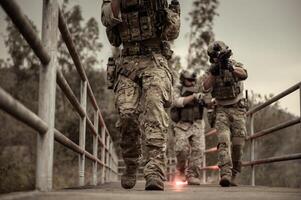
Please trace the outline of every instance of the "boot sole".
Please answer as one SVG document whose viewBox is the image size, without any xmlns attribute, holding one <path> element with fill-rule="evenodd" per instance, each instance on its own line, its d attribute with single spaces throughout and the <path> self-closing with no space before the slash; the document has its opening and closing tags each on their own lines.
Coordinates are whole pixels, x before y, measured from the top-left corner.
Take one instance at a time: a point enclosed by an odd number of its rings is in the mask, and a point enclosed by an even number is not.
<svg viewBox="0 0 301 200">
<path fill-rule="evenodd" d="M 222 179 L 220 182 L 220 185 L 223 187 L 229 187 L 230 185 L 230 181 L 226 179 Z"/>
<path fill-rule="evenodd" d="M 145 185 L 145 190 L 152 190 L 163 191 L 164 190 L 164 186 L 160 186 L 157 184 L 150 184 L 146 186 Z"/>
<path fill-rule="evenodd" d="M 162 191 L 165 189 L 155 185 L 150 185 L 146 187 L 145 186 L 145 190 L 149 191 L 152 190 L 158 191 Z"/>
</svg>

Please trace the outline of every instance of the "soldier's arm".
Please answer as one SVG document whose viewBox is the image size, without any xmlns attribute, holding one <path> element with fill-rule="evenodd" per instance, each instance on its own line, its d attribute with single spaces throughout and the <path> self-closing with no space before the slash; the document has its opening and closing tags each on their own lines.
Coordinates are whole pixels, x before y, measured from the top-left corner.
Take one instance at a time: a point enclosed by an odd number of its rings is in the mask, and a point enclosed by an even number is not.
<svg viewBox="0 0 301 200">
<path fill-rule="evenodd" d="M 215 78 L 216 80 L 215 76 L 214 76 L 209 72 L 207 72 L 207 74 L 204 79 L 202 85 L 202 89 L 204 93 L 208 93 L 211 92 L 213 86 L 215 82 Z"/>
<path fill-rule="evenodd" d="M 103 0 L 103 2 L 101 10 L 101 20 L 104 26 L 109 27 L 113 27 L 122 22 L 121 18 L 120 5 L 120 0 Z"/>
<path fill-rule="evenodd" d="M 233 73 L 234 75 L 235 76 L 241 80 L 243 80 L 247 79 L 248 75 L 247 71 L 244 67 L 243 69 L 243 64 L 239 63 L 240 62 L 235 62 L 234 69 Z"/>
<path fill-rule="evenodd" d="M 174 104 L 175 107 L 179 107 L 179 108 L 183 107 L 189 103 L 195 101 L 198 97 L 198 95 L 191 95 L 189 96 L 183 97 L 179 97 L 175 99 Z"/>
<path fill-rule="evenodd" d="M 173 106 L 176 107 L 181 108 L 188 104 L 189 103 L 193 101 L 197 98 L 197 95 L 192 95 L 185 97 L 181 97 L 180 94 L 180 90 L 181 89 L 177 88 L 175 89 L 174 90 L 174 95 Z"/>
</svg>

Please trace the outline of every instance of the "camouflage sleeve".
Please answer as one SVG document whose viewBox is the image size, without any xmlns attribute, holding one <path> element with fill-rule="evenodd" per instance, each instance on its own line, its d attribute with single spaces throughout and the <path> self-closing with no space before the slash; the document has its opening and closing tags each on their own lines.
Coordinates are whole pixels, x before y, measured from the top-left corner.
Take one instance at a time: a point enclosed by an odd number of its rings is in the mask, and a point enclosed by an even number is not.
<svg viewBox="0 0 301 200">
<path fill-rule="evenodd" d="M 179 35 L 180 29 L 180 13 L 177 12 L 171 9 L 166 9 L 167 16 L 166 21 L 166 23 L 162 33 L 162 39 L 169 41 L 175 40 Z"/>
<path fill-rule="evenodd" d="M 173 93 L 173 105 L 171 106 L 175 107 L 179 107 L 178 108 L 184 107 L 184 99 L 185 98 L 181 97 L 180 92 L 180 87 L 178 86 L 174 88 Z"/>
<path fill-rule="evenodd" d="M 113 27 L 122 22 L 121 17 L 121 12 L 118 17 L 119 18 L 115 18 L 112 11 L 111 4 L 111 0 L 103 0 L 103 2 L 101 10 L 101 20 L 104 26 L 107 27 Z"/>
<path fill-rule="evenodd" d="M 244 68 L 243 64 L 234 60 L 231 60 L 233 66 L 236 67 L 241 68 L 245 71 L 246 75 L 247 76 L 243 79 L 241 80 L 243 80 L 247 79 L 248 75 L 248 73 L 246 69 Z"/>
</svg>

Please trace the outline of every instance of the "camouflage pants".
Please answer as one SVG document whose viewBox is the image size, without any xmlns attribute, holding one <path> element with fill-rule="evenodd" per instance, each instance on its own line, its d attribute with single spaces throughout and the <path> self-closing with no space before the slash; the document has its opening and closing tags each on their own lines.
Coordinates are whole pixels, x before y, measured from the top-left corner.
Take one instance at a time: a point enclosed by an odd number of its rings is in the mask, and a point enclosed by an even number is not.
<svg viewBox="0 0 301 200">
<path fill-rule="evenodd" d="M 175 150 L 177 158 L 177 169 L 181 172 L 186 172 L 186 177 L 199 177 L 201 173 L 201 169 L 202 160 L 205 148 L 204 127 L 204 120 L 197 120 L 192 124 L 188 122 L 178 122 L 174 128 L 176 144 L 175 146 Z"/>
<path fill-rule="evenodd" d="M 122 58 L 120 62 L 121 68 L 131 72 L 130 78 L 123 75 L 119 75 L 115 88 L 115 101 L 118 111 L 120 119 L 119 123 L 121 134 L 121 145 L 123 158 L 127 167 L 138 165 L 138 160 L 141 155 L 141 143 L 142 148 L 144 171 L 145 178 L 152 175 L 160 176 L 163 179 L 165 179 L 166 158 L 165 154 L 166 150 L 166 141 L 169 123 L 169 118 L 166 112 L 165 108 L 170 106 L 171 102 L 172 84 L 172 77 L 168 67 L 166 59 L 161 54 L 157 54 L 153 56 L 135 56 Z M 156 63 L 154 57 L 154 56 L 156 56 Z"/>
<path fill-rule="evenodd" d="M 218 107 L 216 111 L 216 120 L 215 127 L 218 132 L 218 165 L 220 169 L 220 176 L 228 175 L 230 176 L 237 173 L 241 171 L 241 161 L 242 159 L 244 142 L 246 134 L 246 112 L 244 108 L 231 107 L 229 108 L 222 107 Z"/>
</svg>

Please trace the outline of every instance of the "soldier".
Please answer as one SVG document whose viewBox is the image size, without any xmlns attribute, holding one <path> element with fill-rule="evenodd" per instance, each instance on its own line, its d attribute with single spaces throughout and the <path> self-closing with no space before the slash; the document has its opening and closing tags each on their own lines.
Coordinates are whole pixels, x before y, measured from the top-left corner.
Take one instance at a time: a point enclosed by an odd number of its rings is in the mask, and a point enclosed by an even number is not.
<svg viewBox="0 0 301 200">
<path fill-rule="evenodd" d="M 122 154 L 126 167 L 125 171 L 121 178 L 121 186 L 126 189 L 134 188 L 136 181 L 136 174 L 138 166 L 138 159 L 141 154 L 140 139 L 141 137 L 144 153 L 144 176 L 146 180 L 145 190 L 164 190 L 164 186 L 166 162 L 165 154 L 166 148 L 166 140 L 169 123 L 169 119 L 166 109 L 171 106 L 172 83 L 173 79 L 172 74 L 168 66 L 166 57 L 170 56 L 165 52 L 170 52 L 167 43 L 162 41 L 171 41 L 178 37 L 180 25 L 180 9 L 179 2 L 175 0 L 168 6 L 167 0 L 104 0 L 102 7 L 102 22 L 107 28 L 107 35 L 110 42 L 113 46 L 118 47 L 122 44 L 121 56 L 116 61 L 116 67 L 110 75 L 116 75 L 116 77 L 109 77 L 115 93 L 115 102 L 120 118 L 119 125 L 121 133 L 121 142 Z"/>
<path fill-rule="evenodd" d="M 175 90 L 175 97 L 173 106 L 171 110 L 171 116 L 172 120 L 177 123 L 174 126 L 175 139 L 176 143 L 175 145 L 175 149 L 177 160 L 177 165 L 176 167 L 180 177 L 186 176 L 187 184 L 194 185 L 200 185 L 200 181 L 199 179 L 201 167 L 202 160 L 205 148 L 204 133 L 204 129 L 203 112 L 204 104 L 202 99 L 202 95 L 200 92 L 200 88 L 199 84 L 196 84 L 196 73 L 187 70 L 183 70 L 180 75 L 180 84 Z"/>
<path fill-rule="evenodd" d="M 243 148 L 245 140 L 246 130 L 246 110 L 247 104 L 246 99 L 243 98 L 243 81 L 247 79 L 248 75 L 242 64 L 230 59 L 232 52 L 226 44 L 220 41 L 217 41 L 210 44 L 207 51 L 210 58 L 211 65 L 203 82 L 203 90 L 208 93 L 211 92 L 212 97 L 215 98 L 216 104 L 216 116 L 215 127 L 218 132 L 218 165 L 220 169 L 220 185 L 224 187 L 233 186 L 237 186 L 236 179 L 239 172 L 241 172 L 241 161 L 243 153 Z"/>
</svg>

